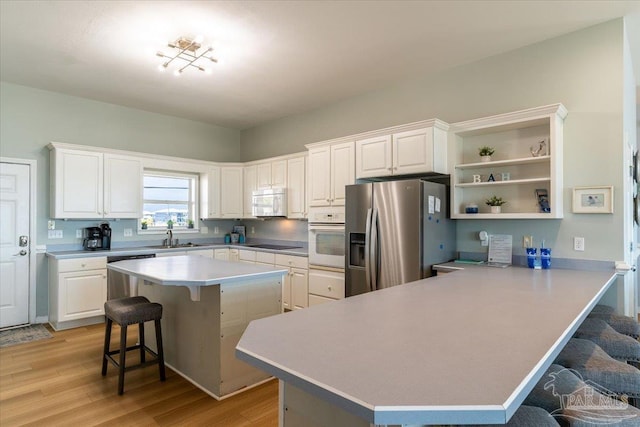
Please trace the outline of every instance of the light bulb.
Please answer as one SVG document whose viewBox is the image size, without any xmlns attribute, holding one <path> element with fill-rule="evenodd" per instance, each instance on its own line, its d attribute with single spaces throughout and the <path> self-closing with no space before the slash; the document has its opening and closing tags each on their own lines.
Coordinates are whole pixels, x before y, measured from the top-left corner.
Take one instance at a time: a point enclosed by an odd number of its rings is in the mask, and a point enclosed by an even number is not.
<svg viewBox="0 0 640 427">
<path fill-rule="evenodd" d="M 159 64 L 158 67 L 157 67 L 160 72 L 164 72 L 166 68 L 167 67 L 163 64 Z"/>
<path fill-rule="evenodd" d="M 161 51 L 158 51 L 157 50 L 156 55 L 160 57 L 164 57 L 165 56 Z"/>
<path fill-rule="evenodd" d="M 194 41 L 199 44 L 201 44 L 203 41 L 203 36 L 201 35 L 199 35 L 195 37 Z"/>
<path fill-rule="evenodd" d="M 182 72 L 181 70 L 175 70 L 173 74 L 175 75 L 173 76 L 180 76 Z"/>
</svg>

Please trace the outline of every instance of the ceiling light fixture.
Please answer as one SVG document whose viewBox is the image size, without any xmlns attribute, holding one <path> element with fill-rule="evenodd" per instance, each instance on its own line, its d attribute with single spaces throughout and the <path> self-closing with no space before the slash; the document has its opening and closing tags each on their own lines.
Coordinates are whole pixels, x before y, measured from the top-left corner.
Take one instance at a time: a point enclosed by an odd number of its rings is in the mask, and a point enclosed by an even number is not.
<svg viewBox="0 0 640 427">
<path fill-rule="evenodd" d="M 157 67 L 161 71 L 165 71 L 174 60 L 178 59 L 187 62 L 182 67 L 175 70 L 173 74 L 179 77 L 185 69 L 190 66 L 194 67 L 203 72 L 210 74 L 212 70 L 195 63 L 202 58 L 217 63 L 217 59 L 211 56 L 206 56 L 206 54 L 213 51 L 213 47 L 204 48 L 203 52 L 199 54 L 198 50 L 202 47 L 201 44 L 203 40 L 202 36 L 199 36 L 194 39 L 183 37 L 178 38 L 174 43 L 168 43 L 169 48 L 176 49 L 177 53 L 174 50 L 175 55 L 166 55 L 162 52 L 158 51 L 156 55 L 163 58 L 167 58 L 168 60 Z M 175 62 L 182 66 L 183 62 Z"/>
</svg>

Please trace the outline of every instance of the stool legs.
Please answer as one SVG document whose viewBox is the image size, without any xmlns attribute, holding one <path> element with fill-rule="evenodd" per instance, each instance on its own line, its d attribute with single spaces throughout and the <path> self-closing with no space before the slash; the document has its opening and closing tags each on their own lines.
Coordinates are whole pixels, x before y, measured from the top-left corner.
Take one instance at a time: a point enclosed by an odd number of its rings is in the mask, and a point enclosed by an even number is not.
<svg viewBox="0 0 640 427">
<path fill-rule="evenodd" d="M 157 348 L 157 353 L 159 368 L 160 380 L 164 382 L 166 378 L 165 369 L 163 346 L 161 330 L 161 324 L 160 319 L 155 319 L 155 328 Z"/>
<path fill-rule="evenodd" d="M 138 324 L 139 328 L 139 335 L 140 355 L 140 359 L 141 363 L 145 363 L 146 358 L 145 357 L 145 346 L 144 327 L 144 323 L 140 323 Z"/>
<path fill-rule="evenodd" d="M 102 367 L 102 376 L 106 376 L 107 370 L 107 362 L 108 364 L 107 355 L 109 352 L 110 343 L 111 335 L 111 331 L 113 322 L 111 319 L 107 318 L 105 333 L 105 337 L 103 354 Z"/>
<path fill-rule="evenodd" d="M 119 367 L 118 390 L 118 394 L 122 396 L 124 389 L 124 384 L 125 362 L 127 345 L 126 341 L 127 333 L 127 325 L 121 326 L 121 331 L 119 361 Z"/>
</svg>

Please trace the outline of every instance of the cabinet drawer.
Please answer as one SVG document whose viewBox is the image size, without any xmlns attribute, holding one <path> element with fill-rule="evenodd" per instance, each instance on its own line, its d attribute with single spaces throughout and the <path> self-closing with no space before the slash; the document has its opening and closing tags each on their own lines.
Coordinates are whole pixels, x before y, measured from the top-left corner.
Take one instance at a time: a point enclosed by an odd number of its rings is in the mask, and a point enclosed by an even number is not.
<svg viewBox="0 0 640 427">
<path fill-rule="evenodd" d="M 242 261 L 255 262 L 256 260 L 256 251 L 250 250 L 239 250 L 239 260 Z"/>
<path fill-rule="evenodd" d="M 85 271 L 92 270 L 105 269 L 107 264 L 106 257 L 92 257 L 90 258 L 86 258 L 66 259 L 57 261 L 58 265 L 58 272 Z"/>
<path fill-rule="evenodd" d="M 309 307 L 316 305 L 322 304 L 328 302 L 336 301 L 335 299 L 323 297 L 324 296 L 319 296 L 311 294 L 310 294 L 308 299 L 308 303 Z"/>
<path fill-rule="evenodd" d="M 299 268 L 308 269 L 308 258 L 306 257 L 289 255 L 279 254 L 275 254 L 275 264 L 279 266 Z"/>
<path fill-rule="evenodd" d="M 345 294 L 344 279 L 344 273 L 311 269 L 309 272 L 309 293 L 335 299 L 339 299 L 344 298 Z"/>
<path fill-rule="evenodd" d="M 256 252 L 256 262 L 274 265 L 275 263 L 275 255 L 274 253 L 262 252 Z"/>
</svg>

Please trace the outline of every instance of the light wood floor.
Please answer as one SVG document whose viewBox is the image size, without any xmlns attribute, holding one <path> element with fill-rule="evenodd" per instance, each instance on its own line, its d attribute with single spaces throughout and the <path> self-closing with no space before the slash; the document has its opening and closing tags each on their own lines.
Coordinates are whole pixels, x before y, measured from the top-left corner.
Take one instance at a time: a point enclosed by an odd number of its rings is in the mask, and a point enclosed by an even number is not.
<svg viewBox="0 0 640 427">
<path fill-rule="evenodd" d="M 163 426 L 178 425 L 201 426 L 249 426 L 274 427 L 278 425 L 278 384 L 276 380 L 222 401 L 217 401 L 192 385 L 167 367 L 167 380 L 160 383 L 157 365 L 125 373 L 125 395 L 117 396 L 117 371 L 113 365 L 109 365 L 107 376 L 101 377 L 101 358 L 104 335 L 104 324 L 53 333 L 53 338 L 0 349 L 0 426 L 5 427 L 22 425 L 45 426 Z M 137 327 L 129 327 L 130 346 L 137 341 Z M 114 328 L 112 346 L 116 347 L 120 329 Z M 128 352 L 127 357 L 134 363 L 137 352 Z"/>
</svg>

